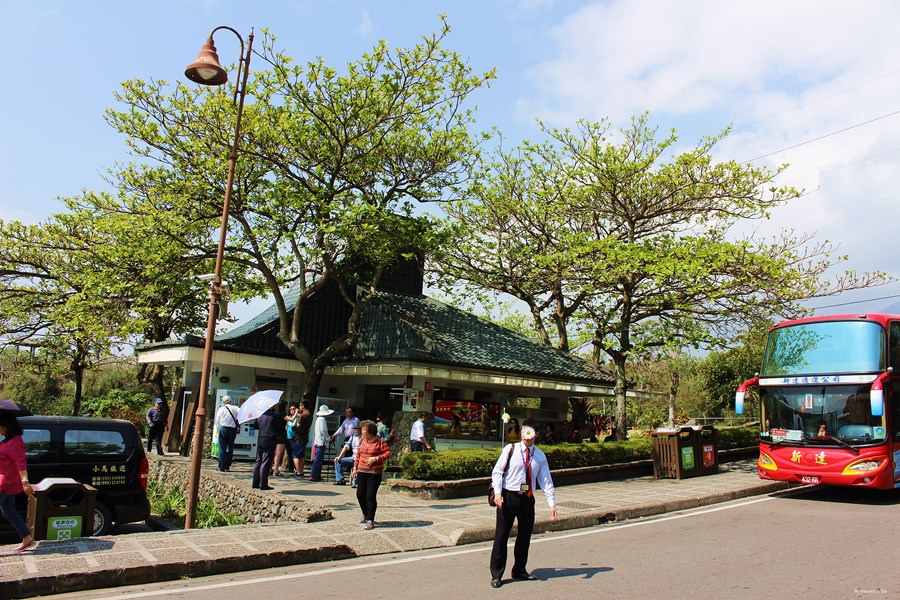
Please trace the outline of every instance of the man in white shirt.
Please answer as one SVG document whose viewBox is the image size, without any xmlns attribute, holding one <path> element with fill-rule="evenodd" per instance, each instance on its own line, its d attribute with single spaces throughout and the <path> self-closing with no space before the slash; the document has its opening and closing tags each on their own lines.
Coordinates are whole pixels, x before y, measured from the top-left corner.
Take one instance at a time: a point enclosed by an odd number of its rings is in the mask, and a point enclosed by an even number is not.
<svg viewBox="0 0 900 600">
<path fill-rule="evenodd" d="M 234 445 L 236 437 L 238 425 L 237 418 L 238 409 L 232 405 L 230 396 L 226 395 L 222 397 L 222 405 L 215 414 L 214 423 L 218 431 L 218 470 L 221 472 L 229 472 L 233 459 Z"/>
<path fill-rule="evenodd" d="M 410 436 L 410 451 L 423 451 L 432 449 L 427 439 L 425 431 L 425 425 L 428 415 L 426 412 L 421 412 L 418 420 L 415 421 L 411 427 Z"/>
<path fill-rule="evenodd" d="M 354 434 L 354 430 L 360 426 L 360 421 L 358 417 L 355 417 L 353 409 L 348 407 L 345 412 L 345 418 L 335 432 L 330 437 L 333 442 L 339 435 L 342 435 L 344 440 L 349 439 Z"/>
<path fill-rule="evenodd" d="M 309 481 L 319 482 L 322 481 L 321 474 L 326 447 L 330 441 L 329 434 L 325 417 L 335 412 L 326 405 L 322 404 L 316 414 L 317 417 L 314 425 L 313 458 Z"/>
<path fill-rule="evenodd" d="M 546 457 L 542 451 L 535 446 L 536 432 L 532 424 L 528 422 L 520 430 L 521 441 L 504 447 L 492 473 L 492 485 L 494 490 L 497 513 L 495 536 L 490 560 L 491 586 L 498 589 L 502 584 L 502 577 L 507 561 L 507 543 L 514 521 L 518 521 L 518 531 L 514 548 L 514 562 L 511 574 L 514 579 L 532 581 L 537 579 L 527 571 L 526 566 L 535 516 L 535 503 L 534 492 L 536 484 L 540 487 L 550 508 L 551 518 L 556 521 L 558 517 L 555 501 L 555 490 Z"/>
</svg>

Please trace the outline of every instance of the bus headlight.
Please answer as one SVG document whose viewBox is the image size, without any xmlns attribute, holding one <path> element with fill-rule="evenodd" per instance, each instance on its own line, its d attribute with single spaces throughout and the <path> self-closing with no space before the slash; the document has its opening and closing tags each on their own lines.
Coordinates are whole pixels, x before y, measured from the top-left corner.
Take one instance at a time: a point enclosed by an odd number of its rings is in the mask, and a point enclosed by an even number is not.
<svg viewBox="0 0 900 600">
<path fill-rule="evenodd" d="M 775 462 L 769 455 L 764 452 L 760 451 L 758 460 L 758 464 L 759 468 L 773 471 L 777 470 L 777 466 Z"/>
<path fill-rule="evenodd" d="M 885 463 L 887 457 L 868 457 L 852 463 L 845 467 L 842 473 L 844 475 L 859 475 L 869 473 L 878 469 Z"/>
</svg>

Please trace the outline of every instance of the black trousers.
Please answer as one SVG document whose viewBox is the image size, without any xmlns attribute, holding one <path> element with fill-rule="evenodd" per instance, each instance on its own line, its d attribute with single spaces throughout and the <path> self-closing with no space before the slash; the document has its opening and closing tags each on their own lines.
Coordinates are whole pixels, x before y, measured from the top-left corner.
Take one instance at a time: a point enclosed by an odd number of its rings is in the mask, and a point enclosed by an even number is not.
<svg viewBox="0 0 900 600">
<path fill-rule="evenodd" d="M 165 429 L 165 423 L 158 423 L 150 426 L 148 434 L 147 445 L 147 450 L 148 454 L 151 452 L 154 441 L 156 446 L 157 454 L 162 455 L 164 454 L 162 446 L 162 439 Z"/>
<path fill-rule="evenodd" d="M 271 466 L 274 458 L 275 444 L 275 440 L 274 436 L 260 436 L 258 439 L 256 460 L 253 466 L 252 481 L 252 488 L 263 488 L 268 487 L 268 479 Z"/>
<path fill-rule="evenodd" d="M 366 520 L 370 521 L 374 521 L 377 508 L 377 492 L 381 483 L 383 473 L 371 473 L 357 472 L 357 499 L 363 515 Z"/>
<path fill-rule="evenodd" d="M 490 569 L 492 578 L 501 578 L 505 570 L 507 559 L 507 542 L 515 519 L 517 522 L 517 534 L 514 549 L 514 564 L 512 570 L 512 575 L 518 575 L 527 571 L 526 567 L 535 517 L 535 498 L 508 492 L 504 489 L 503 494 L 504 501 L 503 508 L 496 510 L 496 524 L 494 541 L 490 559 Z"/>
</svg>

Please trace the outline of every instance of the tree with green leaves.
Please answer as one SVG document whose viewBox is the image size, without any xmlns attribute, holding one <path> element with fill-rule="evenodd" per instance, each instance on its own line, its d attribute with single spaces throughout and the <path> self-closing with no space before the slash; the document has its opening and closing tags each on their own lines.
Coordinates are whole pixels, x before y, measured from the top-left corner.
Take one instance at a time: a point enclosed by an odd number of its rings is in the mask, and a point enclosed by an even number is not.
<svg viewBox="0 0 900 600">
<path fill-rule="evenodd" d="M 79 415 L 85 371 L 95 362 L 116 349 L 117 344 L 123 343 L 129 334 L 127 308 L 114 296 L 105 295 L 104 290 L 91 285 L 98 264 L 80 250 L 78 241 L 86 235 L 78 221 L 59 219 L 36 225 L 28 225 L 18 222 L 0 222 L 0 339 L 5 347 L 33 347 L 46 363 L 65 359 L 73 378 L 75 386 L 72 403 L 72 414 Z"/>
<path fill-rule="evenodd" d="M 539 210 L 555 235 L 551 237 L 526 219 L 509 219 L 502 232 L 472 219 L 467 261 L 455 261 L 451 273 L 459 279 L 510 294 L 495 278 L 497 256 L 527 256 L 527 260 L 505 263 L 515 275 L 530 281 L 539 298 L 549 293 L 539 284 L 553 278 L 577 307 L 568 319 L 590 332 L 596 362 L 607 356 L 615 367 L 616 427 L 618 437 L 626 436 L 627 361 L 648 353 L 727 344 L 745 325 L 801 312 L 799 301 L 889 282 L 883 273 L 857 274 L 849 271 L 830 279 L 826 275 L 844 260 L 829 242 L 816 242 L 813 236 L 787 230 L 770 240 L 739 236 L 735 226 L 768 217 L 770 210 L 800 196 L 798 189 L 773 186 L 773 181 L 784 169 L 713 160 L 713 151 L 728 132 L 702 139 L 694 148 L 677 152 L 675 132 L 661 138 L 643 114 L 615 136 L 608 122 L 580 122 L 576 129 L 544 129 L 550 141 L 540 145 L 524 144 L 519 151 L 532 166 L 524 173 L 528 180 L 511 187 L 500 172 L 486 181 L 487 191 L 479 195 L 492 201 L 470 212 L 487 211 L 489 224 L 501 222 L 491 211 L 496 196 L 519 212 Z M 536 188 L 542 193 L 522 194 L 516 190 Z"/>
<path fill-rule="evenodd" d="M 450 28 L 445 27 L 412 48 L 391 49 L 383 42 L 341 71 L 318 59 L 301 66 L 275 48 L 275 38 L 265 30 L 260 58 L 264 68 L 253 70 L 242 125 L 242 137 L 225 252 L 226 262 L 243 276 L 243 285 L 231 287 L 240 297 L 271 292 L 279 313 L 278 338 L 306 370 L 304 399 L 315 400 L 323 370 L 356 342 L 360 314 L 373 295 L 385 270 L 401 261 L 427 255 L 444 242 L 440 221 L 417 209 L 420 204 L 454 198 L 467 180 L 478 140 L 469 131 L 474 115 L 464 106 L 469 95 L 492 79 L 493 73 L 476 75 L 459 55 L 441 47 Z M 228 90 L 167 85 L 163 82 L 128 81 L 117 97 L 124 109 L 107 111 L 107 120 L 126 136 L 133 151 L 151 164 L 121 168 L 117 175 L 127 190 L 146 190 L 146 211 L 175 211 L 181 220 L 206 226 L 207 234 L 181 240 L 189 256 L 213 256 L 227 153 L 231 146 L 235 109 Z M 329 285 L 336 285 L 350 310 L 345 333 L 321 349 L 311 349 L 299 334 L 309 299 Z M 161 234 L 178 237 L 166 219 L 160 219 Z M 287 289 L 296 293 L 293 307 L 284 299 Z"/>
</svg>

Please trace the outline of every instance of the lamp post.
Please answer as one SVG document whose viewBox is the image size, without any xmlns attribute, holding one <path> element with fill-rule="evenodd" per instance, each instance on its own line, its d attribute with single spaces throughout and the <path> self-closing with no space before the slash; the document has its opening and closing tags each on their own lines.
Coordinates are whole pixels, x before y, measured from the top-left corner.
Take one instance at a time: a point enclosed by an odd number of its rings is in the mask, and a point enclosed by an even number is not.
<svg viewBox="0 0 900 600">
<path fill-rule="evenodd" d="M 237 31 L 227 26 L 220 26 L 213 29 L 194 62 L 185 69 L 185 76 L 192 81 L 205 85 L 224 85 L 228 80 L 227 72 L 221 67 L 213 41 L 213 35 L 222 28 L 236 34 L 241 44 L 241 56 L 238 66 L 234 98 L 237 108 L 234 138 L 230 154 L 213 279 L 210 284 L 208 319 L 193 436 L 191 465 L 188 488 L 185 528 L 193 528 L 196 523 L 196 513 L 205 428 L 206 407 L 211 369 L 215 330 L 222 293 L 222 270 L 231 198 L 240 138 L 242 112 L 246 93 L 253 39 L 253 32 L 249 33 L 246 53 L 243 39 Z"/>
</svg>

